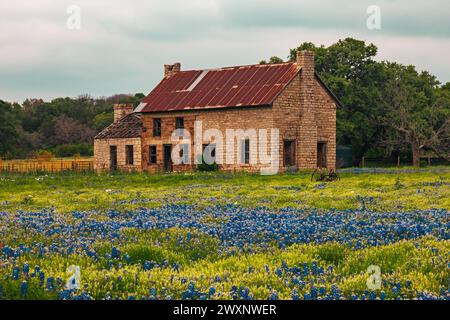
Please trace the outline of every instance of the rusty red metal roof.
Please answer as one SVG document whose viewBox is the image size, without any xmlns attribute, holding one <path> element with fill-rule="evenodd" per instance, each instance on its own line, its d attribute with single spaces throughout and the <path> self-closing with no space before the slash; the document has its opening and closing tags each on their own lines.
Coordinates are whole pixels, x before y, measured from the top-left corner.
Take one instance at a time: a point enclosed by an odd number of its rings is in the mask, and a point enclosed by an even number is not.
<svg viewBox="0 0 450 320">
<path fill-rule="evenodd" d="M 217 69 L 181 71 L 165 78 L 143 100 L 139 112 L 154 112 L 232 107 L 272 105 L 274 101 L 284 88 L 299 71 L 300 67 L 294 63 L 256 65 L 229 67 Z"/>
<path fill-rule="evenodd" d="M 140 115 L 132 113 L 127 115 L 118 121 L 113 123 L 100 132 L 94 139 L 106 139 L 129 138 L 133 138 L 140 137 L 142 133 L 142 121 Z"/>
</svg>

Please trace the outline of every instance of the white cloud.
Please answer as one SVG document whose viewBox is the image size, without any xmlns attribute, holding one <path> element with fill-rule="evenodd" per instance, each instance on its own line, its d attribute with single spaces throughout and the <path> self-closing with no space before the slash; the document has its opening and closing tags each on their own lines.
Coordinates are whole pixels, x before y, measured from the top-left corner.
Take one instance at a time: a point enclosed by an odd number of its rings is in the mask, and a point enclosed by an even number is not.
<svg viewBox="0 0 450 320">
<path fill-rule="evenodd" d="M 147 92 L 161 79 L 163 63 L 181 61 L 184 68 L 197 68 L 255 63 L 261 59 L 276 55 L 286 58 L 289 49 L 305 41 L 328 45 L 344 37 L 351 36 L 373 42 L 379 47 L 380 58 L 416 65 L 421 69 L 426 69 L 439 76 L 442 81 L 450 81 L 450 68 L 445 54 L 450 48 L 449 21 L 443 13 L 448 11 L 450 6 L 447 1 L 433 0 L 427 2 L 415 0 L 409 1 L 377 0 L 382 9 L 382 31 L 370 31 L 365 28 L 366 10 L 367 4 L 377 4 L 364 0 L 350 0 L 343 2 L 328 0 L 317 1 L 309 0 L 156 0 L 152 1 L 138 0 L 125 2 L 117 0 L 42 0 L 36 1 L 14 0 L 0 0 L 0 94 L 0 98 L 20 101 L 31 96 L 51 98 L 61 95 L 76 95 L 82 93 L 105 95 L 122 92 Z M 66 28 L 67 8 L 71 3 L 81 6 L 81 31 L 71 31 Z"/>
</svg>

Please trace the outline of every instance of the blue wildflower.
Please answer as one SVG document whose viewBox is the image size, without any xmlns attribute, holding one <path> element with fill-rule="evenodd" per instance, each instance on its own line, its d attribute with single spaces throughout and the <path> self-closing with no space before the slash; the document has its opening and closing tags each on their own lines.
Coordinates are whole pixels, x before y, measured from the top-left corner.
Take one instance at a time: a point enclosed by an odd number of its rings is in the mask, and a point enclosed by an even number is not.
<svg viewBox="0 0 450 320">
<path fill-rule="evenodd" d="M 23 281 L 20 286 L 20 296 L 23 300 L 27 295 L 28 291 L 28 283 L 25 281 Z"/>
</svg>

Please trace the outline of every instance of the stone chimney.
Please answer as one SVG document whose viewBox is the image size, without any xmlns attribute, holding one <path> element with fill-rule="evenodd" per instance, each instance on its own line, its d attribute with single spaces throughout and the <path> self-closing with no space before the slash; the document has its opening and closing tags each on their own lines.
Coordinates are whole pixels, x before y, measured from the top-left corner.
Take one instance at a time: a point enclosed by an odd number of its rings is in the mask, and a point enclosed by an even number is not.
<svg viewBox="0 0 450 320">
<path fill-rule="evenodd" d="M 114 110 L 114 122 L 116 122 L 118 121 L 127 115 L 133 112 L 133 104 L 114 104 L 113 108 Z"/>
<path fill-rule="evenodd" d="M 297 51 L 297 57 L 296 61 L 298 65 L 302 67 L 302 75 L 303 77 L 311 80 L 314 79 L 315 70 L 314 53 L 315 52 L 303 50 L 305 51 Z"/>
<path fill-rule="evenodd" d="M 164 77 L 167 77 L 172 75 L 178 72 L 180 72 L 181 68 L 181 64 L 177 62 L 171 65 L 167 65 L 169 64 L 164 65 Z"/>
<path fill-rule="evenodd" d="M 310 51 L 298 51 L 296 63 L 301 67 L 300 78 L 300 86 L 299 90 L 300 100 L 300 126 L 301 128 L 299 136 L 299 145 L 301 145 L 303 149 L 309 151 L 300 156 L 299 162 L 301 167 L 316 167 L 317 161 L 317 144 L 318 140 L 317 111 L 319 109 L 320 105 L 314 90 L 316 85 L 315 72 L 314 53 Z"/>
</svg>

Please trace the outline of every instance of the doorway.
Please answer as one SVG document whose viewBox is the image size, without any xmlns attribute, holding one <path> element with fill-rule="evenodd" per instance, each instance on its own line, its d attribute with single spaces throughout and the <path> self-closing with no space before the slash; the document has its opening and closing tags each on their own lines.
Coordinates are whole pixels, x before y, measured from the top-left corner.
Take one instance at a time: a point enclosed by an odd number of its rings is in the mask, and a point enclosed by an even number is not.
<svg viewBox="0 0 450 320">
<path fill-rule="evenodd" d="M 163 163 L 164 167 L 164 171 L 169 172 L 173 171 L 172 170 L 172 145 L 164 145 L 164 159 Z"/>
<path fill-rule="evenodd" d="M 320 168 L 326 168 L 327 166 L 327 143 L 325 142 L 318 142 L 317 145 L 317 167 Z"/>
<path fill-rule="evenodd" d="M 283 145 L 284 162 L 284 166 L 287 167 L 294 166 L 296 162 L 296 159 L 295 140 L 284 140 Z"/>
<path fill-rule="evenodd" d="M 117 146 L 110 146 L 110 170 L 117 170 Z"/>
</svg>

